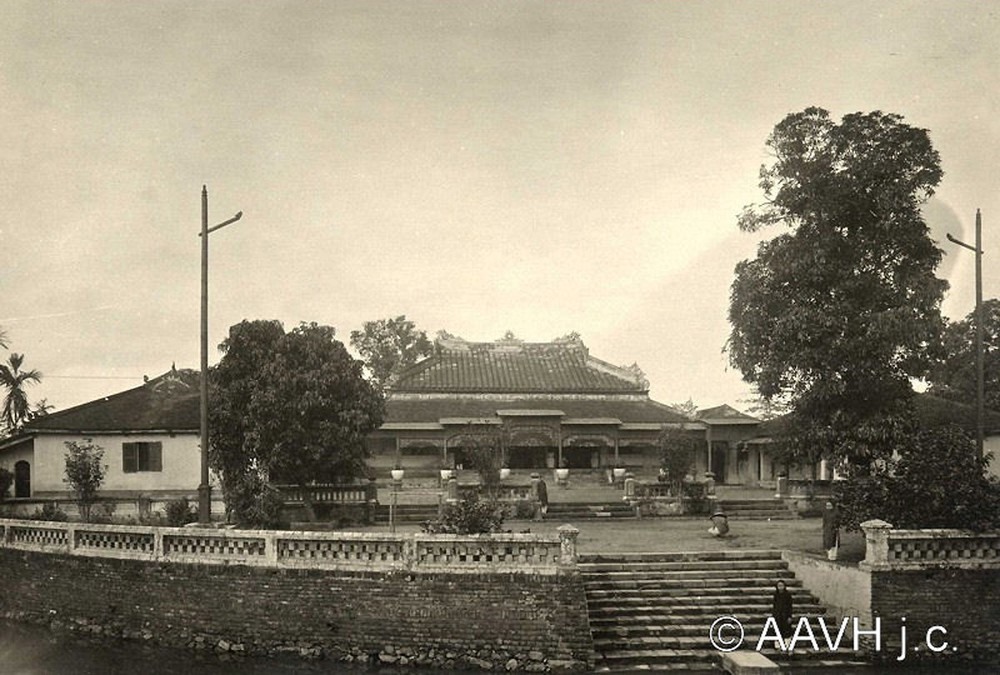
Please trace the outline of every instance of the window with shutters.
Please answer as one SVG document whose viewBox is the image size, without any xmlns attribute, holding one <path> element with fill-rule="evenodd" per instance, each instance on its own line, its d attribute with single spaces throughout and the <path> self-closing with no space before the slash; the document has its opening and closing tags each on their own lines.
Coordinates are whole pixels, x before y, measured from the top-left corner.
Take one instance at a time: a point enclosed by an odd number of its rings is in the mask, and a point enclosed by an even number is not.
<svg viewBox="0 0 1000 675">
<path fill-rule="evenodd" d="M 147 472 L 162 472 L 162 442 L 125 442 L 123 446 L 123 469 L 124 473 Z"/>
</svg>

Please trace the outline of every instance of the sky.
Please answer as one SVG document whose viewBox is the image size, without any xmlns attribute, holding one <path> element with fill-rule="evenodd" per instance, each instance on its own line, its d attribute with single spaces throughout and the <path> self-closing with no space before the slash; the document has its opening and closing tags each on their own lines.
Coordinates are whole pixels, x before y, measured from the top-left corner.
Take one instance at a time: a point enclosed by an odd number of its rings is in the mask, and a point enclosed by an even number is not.
<svg viewBox="0 0 1000 675">
<path fill-rule="evenodd" d="M 887 110 L 930 132 L 945 174 L 924 216 L 946 255 L 938 273 L 952 284 L 942 309 L 950 319 L 966 316 L 974 305 L 974 255 L 944 240 L 947 232 L 972 243 L 976 209 L 983 209 L 984 298 L 1000 297 L 1000 268 L 989 261 L 999 248 L 1000 46 L 995 2 L 630 1 L 227 1 L 0 1 L 0 243 L 0 323 L 15 351 L 44 376 L 28 393 L 61 409 L 139 385 L 144 377 L 199 364 L 201 188 L 208 187 L 210 227 L 242 211 L 243 219 L 210 235 L 210 360 L 232 324 L 244 319 L 280 319 L 289 330 L 303 320 L 332 325 L 343 342 L 366 321 L 404 314 L 431 335 L 442 329 L 471 341 L 493 341 L 508 331 L 527 341 L 546 341 L 576 330 L 597 359 L 644 369 L 655 400 L 746 408 L 750 391 L 723 351 L 730 329 L 726 316 L 734 266 L 782 228 L 746 235 L 735 224 L 743 205 L 762 200 L 757 180 L 770 130 L 787 114 L 818 105 L 837 118 L 855 111 Z"/>
</svg>

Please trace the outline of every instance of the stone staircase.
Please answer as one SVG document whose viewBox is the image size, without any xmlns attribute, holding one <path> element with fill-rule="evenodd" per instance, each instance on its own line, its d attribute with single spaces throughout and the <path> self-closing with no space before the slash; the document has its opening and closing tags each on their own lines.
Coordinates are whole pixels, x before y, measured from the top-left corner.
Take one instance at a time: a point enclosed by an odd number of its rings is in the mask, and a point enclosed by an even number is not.
<svg viewBox="0 0 1000 675">
<path fill-rule="evenodd" d="M 746 634 L 742 649 L 753 650 L 770 610 L 774 585 L 781 578 L 793 594 L 794 615 L 814 618 L 824 614 L 825 609 L 795 578 L 777 551 L 724 551 L 691 553 L 646 553 L 581 556 L 579 566 L 585 585 L 591 629 L 596 653 L 596 670 L 623 672 L 641 670 L 696 672 L 718 672 L 721 655 L 709 642 L 709 632 L 713 622 L 720 616 L 735 616 L 744 626 Z M 812 665 L 856 665 L 858 661 L 826 653 L 786 655 L 766 647 L 762 653 L 783 666 L 793 660 L 796 668 Z"/>
<path fill-rule="evenodd" d="M 438 512 L 438 504 L 400 504 L 395 507 L 395 523 L 419 523 L 437 518 Z M 380 504 L 376 508 L 374 516 L 375 523 L 380 524 L 385 524 L 389 523 L 390 508 L 388 504 Z"/>
<path fill-rule="evenodd" d="M 622 501 L 594 502 L 581 503 L 563 502 L 550 502 L 545 519 L 562 521 L 586 518 L 635 518 L 635 509 Z"/>
<path fill-rule="evenodd" d="M 729 518 L 741 520 L 774 520 L 797 519 L 798 515 L 786 507 L 782 500 L 770 498 L 734 499 L 720 498 L 717 503 L 723 510 Z"/>
</svg>

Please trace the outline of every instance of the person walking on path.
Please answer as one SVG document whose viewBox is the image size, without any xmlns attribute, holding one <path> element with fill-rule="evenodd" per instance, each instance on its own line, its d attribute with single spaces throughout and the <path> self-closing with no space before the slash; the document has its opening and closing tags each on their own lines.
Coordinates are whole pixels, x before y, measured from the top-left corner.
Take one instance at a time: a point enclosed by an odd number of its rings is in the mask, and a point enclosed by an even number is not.
<svg viewBox="0 0 1000 675">
<path fill-rule="evenodd" d="M 840 515 L 838 510 L 832 501 L 827 500 L 823 514 L 822 532 L 823 536 L 823 546 L 827 553 L 828 560 L 834 561 L 837 559 L 840 540 L 839 534 L 840 522 Z"/>
<path fill-rule="evenodd" d="M 541 512 L 543 516 L 547 513 L 548 507 L 548 502 L 547 485 L 543 478 L 539 478 L 537 486 L 537 497 L 540 507 Z"/>
<path fill-rule="evenodd" d="M 772 615 L 776 622 L 782 638 L 786 639 L 792 636 L 792 628 L 791 623 L 793 610 L 791 593 L 787 589 L 785 582 L 779 579 L 776 584 L 772 602 Z"/>
</svg>

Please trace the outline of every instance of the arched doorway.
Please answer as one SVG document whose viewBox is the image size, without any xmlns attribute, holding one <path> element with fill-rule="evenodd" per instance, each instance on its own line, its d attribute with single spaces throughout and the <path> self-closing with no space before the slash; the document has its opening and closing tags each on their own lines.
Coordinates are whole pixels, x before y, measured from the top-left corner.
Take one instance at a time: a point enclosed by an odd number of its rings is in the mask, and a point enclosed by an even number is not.
<svg viewBox="0 0 1000 675">
<path fill-rule="evenodd" d="M 14 464 L 14 498 L 27 498 L 31 496 L 30 475 L 30 465 L 28 461 L 24 460 L 20 460 Z"/>
</svg>

